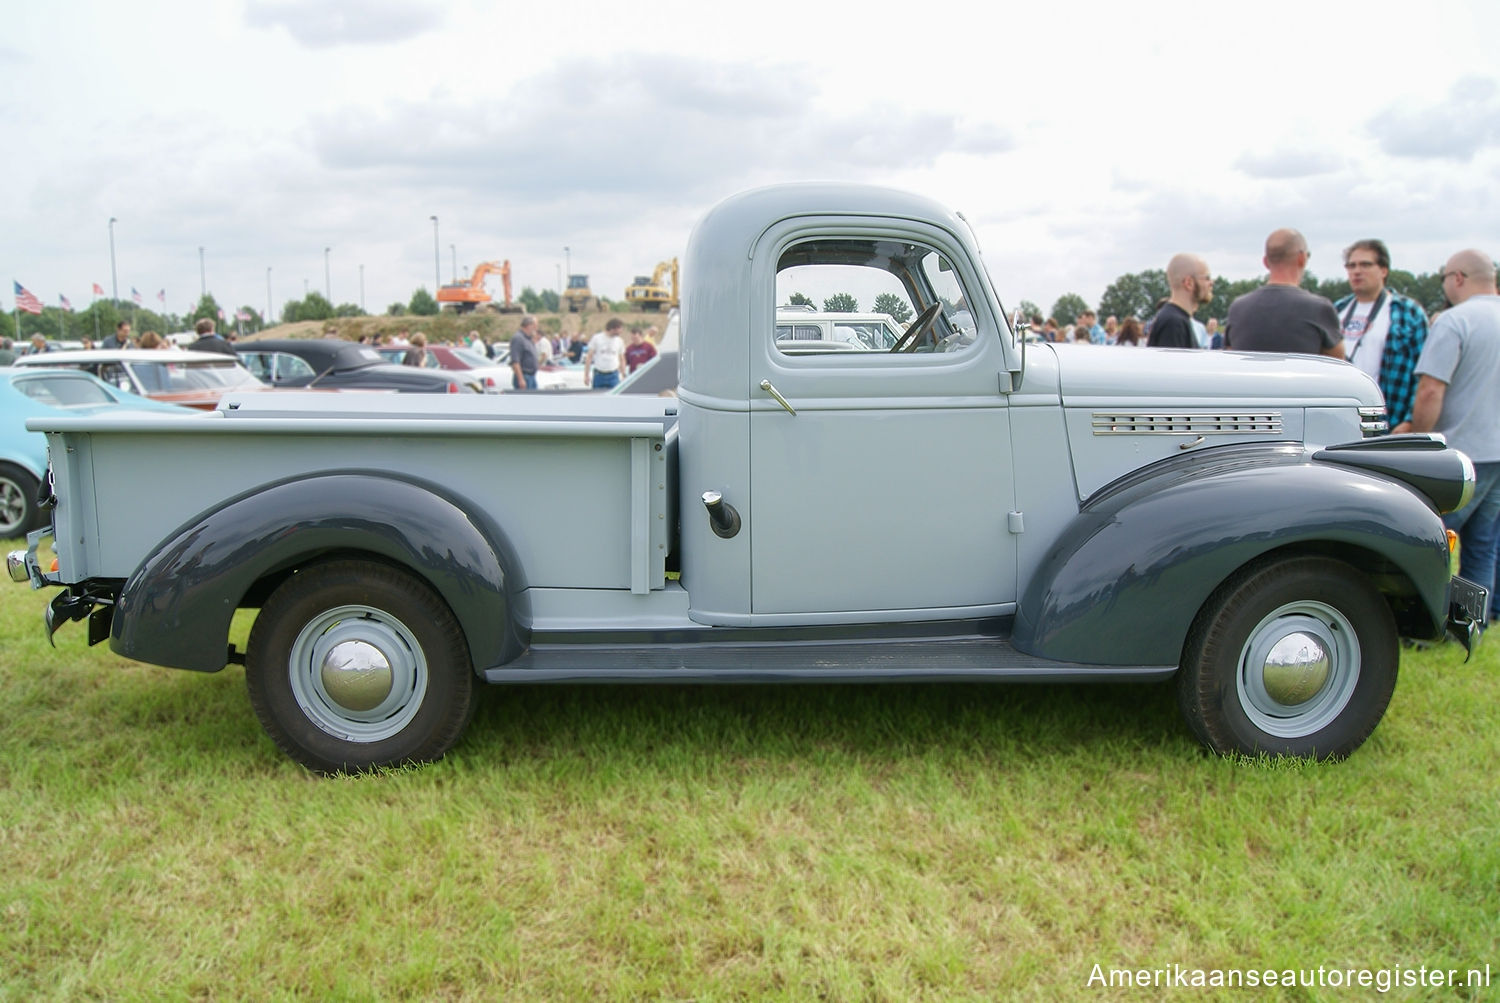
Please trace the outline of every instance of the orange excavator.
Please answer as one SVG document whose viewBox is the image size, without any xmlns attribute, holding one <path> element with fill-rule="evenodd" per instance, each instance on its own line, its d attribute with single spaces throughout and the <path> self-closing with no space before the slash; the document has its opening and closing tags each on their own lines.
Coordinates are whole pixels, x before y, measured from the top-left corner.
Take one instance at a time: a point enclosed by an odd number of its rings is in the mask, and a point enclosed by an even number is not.
<svg viewBox="0 0 1500 1003">
<path fill-rule="evenodd" d="M 460 313 L 466 313 L 482 306 L 489 310 L 504 313 L 518 312 L 521 308 L 512 302 L 511 269 L 509 259 L 502 262 L 483 261 L 465 281 L 442 285 L 439 289 L 436 298 L 440 307 L 450 307 Z M 491 275 L 499 275 L 503 289 L 503 304 L 495 304 L 485 287 L 485 279 Z"/>
</svg>

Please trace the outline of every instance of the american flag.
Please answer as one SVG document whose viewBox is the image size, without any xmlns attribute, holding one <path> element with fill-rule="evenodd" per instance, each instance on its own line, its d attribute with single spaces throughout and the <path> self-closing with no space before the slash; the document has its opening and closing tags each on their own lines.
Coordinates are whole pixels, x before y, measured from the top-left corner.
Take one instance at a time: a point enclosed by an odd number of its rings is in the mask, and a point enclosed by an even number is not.
<svg viewBox="0 0 1500 1003">
<path fill-rule="evenodd" d="M 20 283 L 13 280 L 16 310 L 38 315 L 42 313 L 42 305 L 35 295 L 24 288 Z"/>
<path fill-rule="evenodd" d="M 59 294 L 60 305 L 64 311 L 71 312 L 72 308 L 71 303 L 65 295 Z"/>
<path fill-rule="evenodd" d="M 157 297 L 158 301 L 164 304 L 166 303 L 166 296 L 164 288 L 159 291 Z"/>
<path fill-rule="evenodd" d="M 101 285 L 97 283 L 92 283 L 92 294 L 95 296 L 100 296 L 104 295 L 104 290 Z"/>
<path fill-rule="evenodd" d="M 251 320 L 251 314 L 245 310 L 236 311 L 236 320 L 243 322 L 247 322 Z"/>
<path fill-rule="evenodd" d="M 225 314 L 223 309 L 219 307 L 218 312 L 218 317 L 222 322 L 225 318 Z"/>
<path fill-rule="evenodd" d="M 143 302 L 142 294 L 136 289 L 133 286 L 131 291 L 132 295 L 132 298 L 135 303 L 139 305 Z"/>
</svg>

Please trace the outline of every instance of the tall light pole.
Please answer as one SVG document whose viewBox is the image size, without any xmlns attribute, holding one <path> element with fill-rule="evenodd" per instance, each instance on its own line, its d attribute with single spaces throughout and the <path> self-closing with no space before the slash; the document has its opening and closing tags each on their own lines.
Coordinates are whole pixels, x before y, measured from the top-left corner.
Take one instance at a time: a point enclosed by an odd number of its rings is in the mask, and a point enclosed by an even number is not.
<svg viewBox="0 0 1500 1003">
<path fill-rule="evenodd" d="M 206 297 L 206 280 L 205 249 L 203 246 L 199 246 L 198 250 L 200 258 L 200 291 L 201 297 Z"/>
<path fill-rule="evenodd" d="M 110 254 L 112 285 L 112 301 L 118 303 L 118 290 L 114 242 L 113 235 L 113 227 L 117 220 L 117 218 L 111 216 L 108 222 Z"/>
<path fill-rule="evenodd" d="M 265 317 L 263 326 L 271 324 L 273 314 L 272 289 L 272 267 L 267 265 L 266 274 L 267 296 L 267 304 Z"/>
<path fill-rule="evenodd" d="M 562 296 L 562 266 L 558 264 L 555 266 L 557 270 L 557 290 L 559 298 Z"/>
<path fill-rule="evenodd" d="M 435 214 L 429 217 L 433 224 L 434 234 L 434 249 L 435 281 L 434 296 L 441 286 L 440 271 L 439 236 L 438 227 L 438 218 Z"/>
<path fill-rule="evenodd" d="M 457 272 L 456 253 L 456 246 L 450 242 L 450 252 L 452 257 L 453 279 L 452 281 L 456 284 L 458 280 Z"/>
<path fill-rule="evenodd" d="M 571 279 L 570 246 L 564 246 L 565 258 L 565 274 Z"/>
<path fill-rule="evenodd" d="M 325 294 L 330 305 L 332 305 L 330 259 L 331 247 L 325 247 Z"/>
</svg>

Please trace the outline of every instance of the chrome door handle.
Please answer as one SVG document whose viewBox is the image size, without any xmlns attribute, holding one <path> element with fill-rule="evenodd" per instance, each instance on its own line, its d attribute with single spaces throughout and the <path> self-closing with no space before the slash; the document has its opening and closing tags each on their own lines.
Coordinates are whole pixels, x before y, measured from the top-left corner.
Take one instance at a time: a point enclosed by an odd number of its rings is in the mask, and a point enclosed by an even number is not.
<svg viewBox="0 0 1500 1003">
<path fill-rule="evenodd" d="M 1181 443 L 1179 445 L 1179 450 L 1186 450 L 1202 444 L 1206 441 L 1204 436 L 1198 435 L 1194 441 Z"/>
<path fill-rule="evenodd" d="M 759 385 L 760 389 L 768 393 L 789 413 L 794 416 L 797 414 L 796 410 L 774 387 L 768 379 L 763 379 Z"/>
</svg>

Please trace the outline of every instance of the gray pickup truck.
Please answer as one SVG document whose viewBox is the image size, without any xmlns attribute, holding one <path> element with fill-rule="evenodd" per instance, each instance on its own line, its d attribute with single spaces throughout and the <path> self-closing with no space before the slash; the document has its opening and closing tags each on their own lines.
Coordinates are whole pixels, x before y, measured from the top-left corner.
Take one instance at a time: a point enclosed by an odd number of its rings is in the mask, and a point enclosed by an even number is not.
<svg viewBox="0 0 1500 1003">
<path fill-rule="evenodd" d="M 1450 575 L 1450 543 L 1438 514 L 1464 505 L 1473 490 L 1473 465 L 1434 436 L 1388 436 L 1378 388 L 1353 366 L 1323 358 L 1030 344 L 1006 319 L 965 219 L 924 199 L 876 188 L 798 184 L 748 192 L 718 205 L 695 228 L 686 257 L 678 397 L 229 395 L 215 413 L 189 421 L 149 417 L 32 419 L 48 435 L 54 571 L 41 565 L 47 529 L 9 559 L 13 578 L 62 589 L 47 607 L 47 628 L 87 617 L 89 639 L 142 662 L 208 672 L 243 661 L 252 707 L 281 749 L 317 771 L 355 770 L 440 757 L 461 737 L 478 682 L 1149 681 L 1173 678 L 1190 729 L 1213 751 L 1342 758 L 1372 733 L 1394 692 L 1401 637 L 1470 639 L 1484 619 L 1484 591 Z M 776 338 L 778 304 L 842 293 L 864 305 L 889 292 L 910 307 L 912 319 L 891 349 Z M 227 643 L 231 616 L 241 607 L 259 610 L 243 654 Z"/>
</svg>

